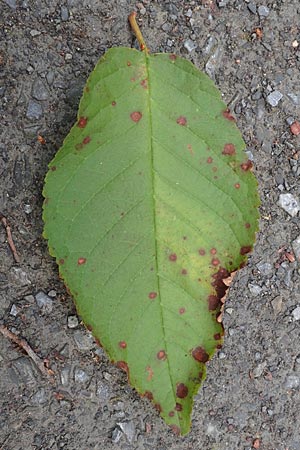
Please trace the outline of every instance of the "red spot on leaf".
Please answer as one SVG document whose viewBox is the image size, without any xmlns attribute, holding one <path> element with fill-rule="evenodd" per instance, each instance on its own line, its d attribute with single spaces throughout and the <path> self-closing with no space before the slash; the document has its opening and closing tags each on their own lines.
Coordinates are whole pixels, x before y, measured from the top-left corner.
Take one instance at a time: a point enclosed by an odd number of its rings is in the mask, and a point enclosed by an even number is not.
<svg viewBox="0 0 300 450">
<path fill-rule="evenodd" d="M 172 262 L 176 262 L 177 258 L 177 255 L 174 253 L 169 255 L 169 260 Z"/>
<path fill-rule="evenodd" d="M 214 258 L 211 260 L 211 264 L 216 267 L 217 266 L 220 264 L 220 260 L 218 258 Z"/>
<path fill-rule="evenodd" d="M 182 411 L 183 408 L 181 404 L 180 403 L 176 403 L 175 408 L 176 411 Z"/>
<path fill-rule="evenodd" d="M 236 119 L 235 118 L 231 113 L 229 108 L 227 108 L 224 112 L 223 110 L 223 114 L 222 112 L 224 118 L 230 121 L 234 121 L 235 123 Z"/>
<path fill-rule="evenodd" d="M 240 166 L 243 171 L 247 171 L 252 169 L 253 167 L 253 165 L 251 161 L 249 160 L 246 162 L 241 164 L 241 166 Z"/>
<path fill-rule="evenodd" d="M 205 249 L 201 248 L 202 249 L 199 249 L 198 253 L 200 254 L 198 255 L 204 256 L 206 253 Z"/>
<path fill-rule="evenodd" d="M 209 356 L 206 352 L 204 348 L 199 346 L 194 349 L 193 348 L 192 354 L 193 358 L 197 361 L 200 362 L 205 363 L 209 360 Z"/>
<path fill-rule="evenodd" d="M 296 136 L 298 136 L 300 133 L 300 123 L 297 121 L 295 121 L 290 127 L 291 133 Z"/>
<path fill-rule="evenodd" d="M 217 251 L 215 248 L 212 248 L 210 251 L 211 254 L 214 255 L 218 252 Z"/>
<path fill-rule="evenodd" d="M 157 293 L 155 292 L 150 292 L 148 295 L 149 298 L 151 299 L 155 299 L 157 297 Z"/>
<path fill-rule="evenodd" d="M 187 240 L 187 236 L 183 236 L 183 240 Z"/>
<path fill-rule="evenodd" d="M 218 297 L 214 295 L 209 295 L 208 300 L 208 307 L 210 311 L 213 311 L 219 308 L 221 303 Z"/>
<path fill-rule="evenodd" d="M 82 143 L 85 145 L 88 144 L 91 140 L 92 139 L 88 136 L 87 136 L 83 139 Z"/>
<path fill-rule="evenodd" d="M 152 380 L 154 373 L 151 367 L 149 365 L 148 367 L 147 365 L 146 370 L 148 373 L 147 381 L 150 382 Z"/>
<path fill-rule="evenodd" d="M 59 258 L 59 264 L 62 265 L 63 265 L 65 261 L 62 257 L 60 260 Z"/>
<path fill-rule="evenodd" d="M 172 430 L 176 435 L 180 435 L 180 428 L 176 425 L 171 425 L 170 427 Z"/>
<path fill-rule="evenodd" d="M 224 155 L 228 155 L 230 156 L 235 155 L 236 151 L 235 150 L 235 146 L 231 143 L 226 143 L 224 146 L 222 153 Z"/>
<path fill-rule="evenodd" d="M 118 345 L 119 345 L 120 348 L 125 349 L 127 347 L 127 343 L 124 341 L 120 341 Z"/>
<path fill-rule="evenodd" d="M 178 398 L 185 398 L 188 394 L 188 388 L 185 384 L 181 383 L 177 385 L 176 394 Z"/>
<path fill-rule="evenodd" d="M 174 411 L 170 411 L 168 415 L 170 416 L 168 417 L 174 417 L 175 413 Z"/>
<path fill-rule="evenodd" d="M 51 166 L 51 171 L 56 171 L 57 167 L 56 169 L 56 166 Z"/>
<path fill-rule="evenodd" d="M 152 399 L 153 401 L 153 396 L 152 392 L 148 391 L 145 391 L 144 396 L 145 397 L 151 401 Z"/>
<path fill-rule="evenodd" d="M 77 126 L 80 128 L 85 128 L 85 127 L 87 124 L 88 119 L 85 117 L 80 117 L 77 123 Z"/>
<path fill-rule="evenodd" d="M 216 340 L 220 340 L 221 338 L 221 337 L 220 333 L 216 333 L 215 335 L 214 333 L 214 339 Z"/>
<path fill-rule="evenodd" d="M 131 66 L 131 62 L 129 61 L 127 61 L 127 65 L 128 67 Z"/>
<path fill-rule="evenodd" d="M 245 228 L 247 229 L 251 228 L 251 227 L 250 223 L 245 223 Z"/>
<path fill-rule="evenodd" d="M 186 311 L 187 310 L 183 307 L 179 309 L 179 314 L 181 314 L 181 315 L 185 313 Z"/>
<path fill-rule="evenodd" d="M 186 117 L 182 116 L 181 116 L 179 117 L 178 117 L 176 121 L 177 123 L 178 124 L 182 126 L 185 126 L 187 124 L 187 120 Z"/>
<path fill-rule="evenodd" d="M 243 255 L 244 255 L 251 252 L 252 250 L 252 246 L 243 246 L 240 250 L 240 254 Z"/>
<path fill-rule="evenodd" d="M 132 112 L 130 115 L 131 119 L 135 122 L 137 122 L 135 123 L 139 122 L 142 117 L 142 113 L 138 111 L 134 111 L 136 112 Z"/>
<path fill-rule="evenodd" d="M 111 105 L 112 103 L 112 106 L 116 106 L 116 101 L 112 101 Z"/>
<path fill-rule="evenodd" d="M 187 270 L 186 269 L 182 269 L 181 274 L 183 275 L 187 275 Z"/>
<path fill-rule="evenodd" d="M 82 265 L 86 263 L 86 258 L 81 257 L 79 258 L 78 259 L 78 265 Z"/>
<path fill-rule="evenodd" d="M 167 356 L 165 351 L 164 350 L 160 350 L 157 354 L 157 359 L 162 360 L 166 360 Z"/>
<path fill-rule="evenodd" d="M 144 89 L 148 89 L 148 79 L 146 78 L 147 79 L 143 79 L 140 84 L 141 84 L 141 85 Z"/>
<path fill-rule="evenodd" d="M 175 61 L 177 58 L 178 57 L 174 54 L 170 54 L 169 57 L 171 61 Z"/>
<path fill-rule="evenodd" d="M 240 184 L 239 183 L 235 183 L 234 187 L 237 189 L 241 188 L 240 187 Z"/>
<path fill-rule="evenodd" d="M 212 157 L 208 157 L 207 159 L 207 163 L 210 164 L 213 162 L 213 158 Z"/>
</svg>

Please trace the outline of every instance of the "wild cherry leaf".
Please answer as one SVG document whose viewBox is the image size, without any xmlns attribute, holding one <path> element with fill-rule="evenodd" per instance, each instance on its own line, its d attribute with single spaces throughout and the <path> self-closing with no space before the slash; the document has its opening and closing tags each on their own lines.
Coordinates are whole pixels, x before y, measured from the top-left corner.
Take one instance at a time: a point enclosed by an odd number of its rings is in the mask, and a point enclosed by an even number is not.
<svg viewBox="0 0 300 450">
<path fill-rule="evenodd" d="M 112 48 L 103 56 L 88 79 L 79 108 L 78 119 L 51 163 L 44 187 L 44 234 L 48 241 L 50 252 L 56 258 L 60 273 L 74 298 L 79 314 L 114 362 L 128 373 L 129 380 L 139 393 L 151 399 L 165 421 L 183 435 L 189 431 L 193 399 L 205 375 L 205 364 L 222 344 L 223 327 L 217 320 L 231 274 L 242 266 L 254 243 L 258 217 L 257 185 L 244 151 L 244 143 L 233 118 L 212 81 L 189 62 L 172 54 L 150 54 L 126 48 Z"/>
</svg>

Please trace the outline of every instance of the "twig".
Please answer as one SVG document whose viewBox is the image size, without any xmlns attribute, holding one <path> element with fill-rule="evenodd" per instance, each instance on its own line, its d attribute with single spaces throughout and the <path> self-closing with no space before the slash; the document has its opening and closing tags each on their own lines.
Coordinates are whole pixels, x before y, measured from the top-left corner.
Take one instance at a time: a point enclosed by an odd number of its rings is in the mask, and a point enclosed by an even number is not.
<svg viewBox="0 0 300 450">
<path fill-rule="evenodd" d="M 4 216 L 0 215 L 1 222 L 3 225 L 6 231 L 7 237 L 7 241 L 10 248 L 12 252 L 14 258 L 17 263 L 20 263 L 20 258 L 18 254 L 12 238 L 11 229 L 7 222 L 6 218 Z"/>
<path fill-rule="evenodd" d="M 32 360 L 43 375 L 51 379 L 49 381 L 53 381 L 52 373 L 54 373 L 52 371 L 46 368 L 43 362 L 36 354 L 30 346 L 26 341 L 25 339 L 21 339 L 14 333 L 9 330 L 6 326 L 2 325 L 0 325 L 0 332 L 7 338 L 13 341 L 14 342 L 25 351 Z"/>
</svg>

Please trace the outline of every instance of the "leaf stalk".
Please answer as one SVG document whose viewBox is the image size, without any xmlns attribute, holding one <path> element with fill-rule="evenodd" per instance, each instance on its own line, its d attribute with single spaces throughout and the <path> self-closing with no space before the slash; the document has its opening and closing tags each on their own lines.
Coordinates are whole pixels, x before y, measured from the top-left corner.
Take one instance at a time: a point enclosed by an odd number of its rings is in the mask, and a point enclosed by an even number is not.
<svg viewBox="0 0 300 450">
<path fill-rule="evenodd" d="M 144 39 L 138 24 L 137 25 L 136 16 L 136 12 L 132 12 L 129 16 L 128 19 L 131 27 L 139 43 L 140 49 L 142 51 L 143 51 L 148 54 L 149 53 L 149 49 L 147 47 Z"/>
</svg>

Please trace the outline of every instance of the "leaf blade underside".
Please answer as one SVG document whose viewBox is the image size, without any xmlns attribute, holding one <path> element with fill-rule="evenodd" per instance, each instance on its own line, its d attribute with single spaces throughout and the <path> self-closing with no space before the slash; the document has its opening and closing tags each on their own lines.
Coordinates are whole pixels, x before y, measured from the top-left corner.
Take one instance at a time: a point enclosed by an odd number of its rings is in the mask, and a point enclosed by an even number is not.
<svg viewBox="0 0 300 450">
<path fill-rule="evenodd" d="M 113 48 L 104 55 L 88 79 L 78 112 L 78 120 L 65 140 L 63 146 L 50 164 L 44 189 L 44 234 L 48 241 L 50 252 L 56 258 L 62 276 L 74 297 L 78 312 L 108 353 L 111 359 L 128 372 L 131 384 L 142 394 L 152 399 L 165 421 L 183 435 L 189 431 L 193 397 L 205 375 L 205 364 L 222 341 L 223 327 L 216 320 L 226 288 L 222 280 L 242 265 L 255 240 L 258 216 L 257 210 L 258 202 L 256 182 L 244 153 L 244 142 L 212 81 L 188 62 L 174 55 L 162 54 L 149 55 L 127 48 Z"/>
</svg>

